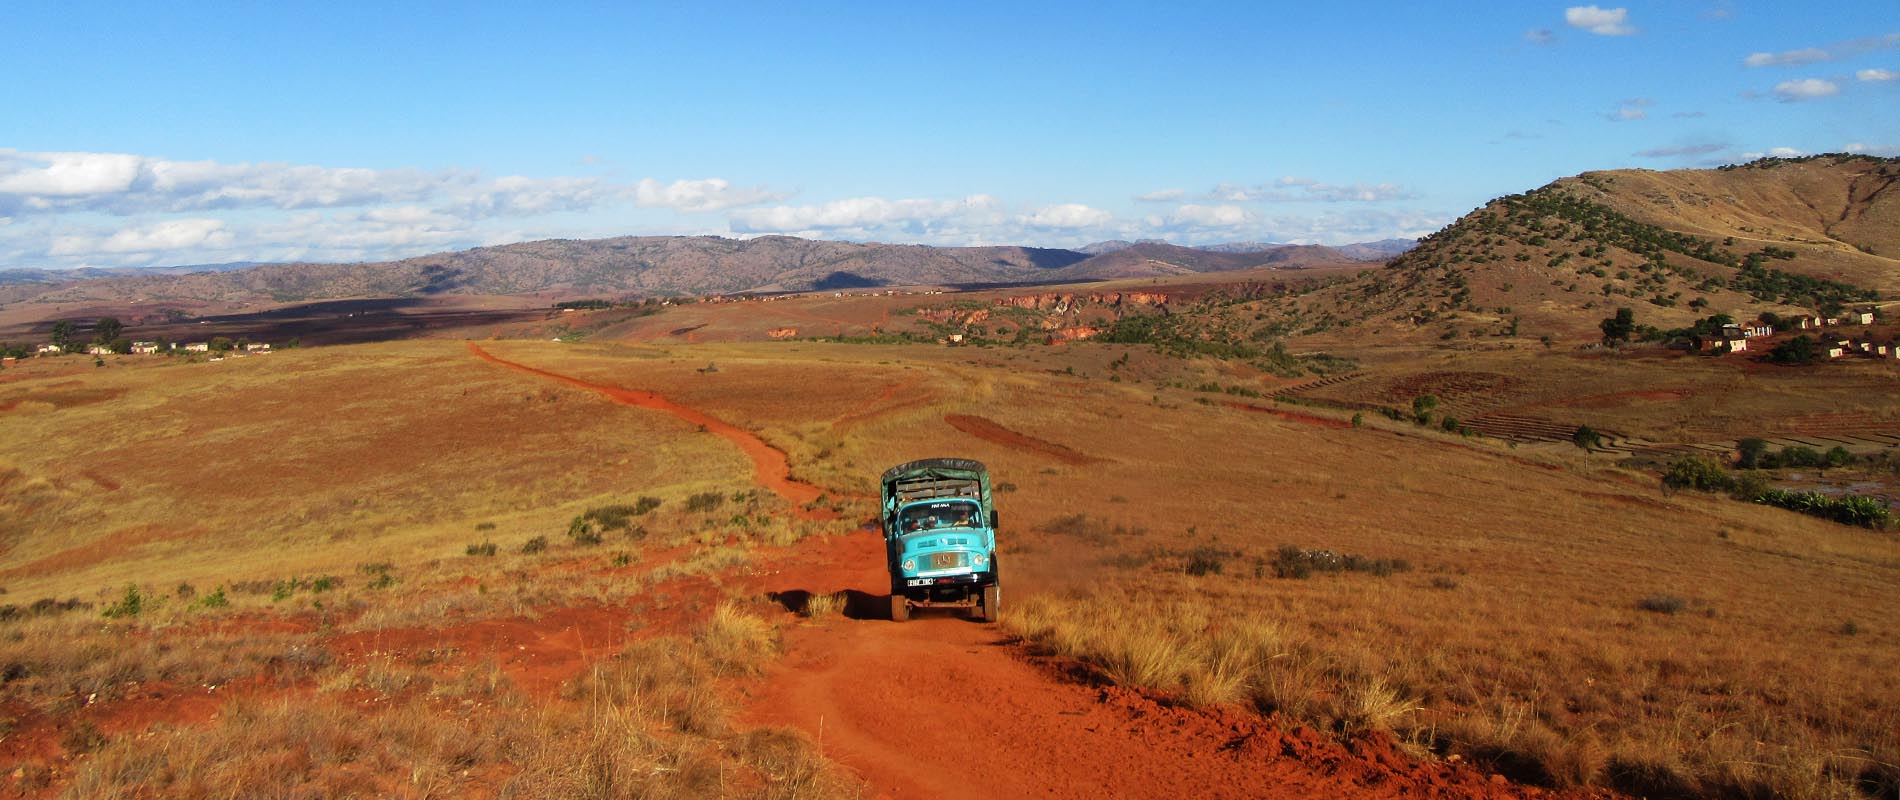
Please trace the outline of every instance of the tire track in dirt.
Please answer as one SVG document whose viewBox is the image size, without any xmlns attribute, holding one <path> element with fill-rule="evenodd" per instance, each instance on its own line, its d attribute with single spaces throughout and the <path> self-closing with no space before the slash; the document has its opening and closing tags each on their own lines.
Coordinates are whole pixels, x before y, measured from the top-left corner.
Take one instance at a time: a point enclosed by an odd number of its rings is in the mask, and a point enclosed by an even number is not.
<svg viewBox="0 0 1900 800">
<path fill-rule="evenodd" d="M 1014 449 L 1043 455 L 1072 466 L 1083 466 L 1105 462 L 1106 460 L 1081 453 L 1066 446 L 1017 432 L 1003 426 L 987 418 L 961 414 L 945 414 L 943 420 L 954 428 L 962 432 L 990 442 Z"/>
<path fill-rule="evenodd" d="M 1281 730 L 1271 718 L 1236 709 L 1200 711 L 1165 704 L 1136 692 L 1065 677 L 1064 665 L 1032 658 L 996 627 L 947 616 L 920 616 L 900 625 L 877 617 L 887 588 L 881 539 L 873 532 L 803 542 L 795 568 L 760 580 L 790 606 L 813 594 L 847 593 L 849 619 L 787 629 L 784 655 L 753 690 L 743 721 L 800 728 L 818 742 L 825 755 L 853 770 L 869 784 L 868 796 L 880 798 L 993 797 L 1101 798 L 1418 797 L 1503 798 L 1556 795 L 1502 782 L 1464 764 L 1412 761 L 1381 737 L 1344 744 L 1308 727 Z"/>
<path fill-rule="evenodd" d="M 785 454 L 751 433 L 698 410 L 674 402 L 655 392 L 634 390 L 597 383 L 536 368 L 496 357 L 471 341 L 466 344 L 470 353 L 480 359 L 508 368 L 602 395 L 617 403 L 669 413 L 687 422 L 699 425 L 737 445 L 753 463 L 755 481 L 792 504 L 800 515 L 809 518 L 819 515 L 801 508 L 825 494 L 824 489 L 791 478 L 789 462 Z"/>
<path fill-rule="evenodd" d="M 921 381 L 921 376 L 912 376 L 904 381 L 887 387 L 879 395 L 837 418 L 832 424 L 833 430 L 844 430 L 883 415 L 902 410 L 927 406 L 936 401 L 933 393 L 910 394 Z M 898 399 L 900 394 L 906 394 L 905 399 Z"/>
</svg>

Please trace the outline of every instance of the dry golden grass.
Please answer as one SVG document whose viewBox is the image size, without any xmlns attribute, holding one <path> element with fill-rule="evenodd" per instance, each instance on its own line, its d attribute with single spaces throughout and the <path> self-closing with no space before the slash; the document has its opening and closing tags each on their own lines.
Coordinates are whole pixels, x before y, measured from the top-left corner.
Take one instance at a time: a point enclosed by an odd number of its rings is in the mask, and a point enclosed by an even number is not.
<svg viewBox="0 0 1900 800">
<path fill-rule="evenodd" d="M 1679 789 L 1847 797 L 1861 780 L 1891 788 L 1900 758 L 1900 631 L 1881 621 L 1900 618 L 1900 546 L 1892 538 L 1721 498 L 1659 492 L 1653 476 L 1563 448 L 1512 448 L 1376 420 L 1341 430 L 1201 403 L 1202 394 L 1155 386 L 1205 375 L 1240 381 L 1227 365 L 1158 361 L 1137 350 L 1123 382 L 1105 380 L 1124 347 L 994 350 L 775 343 L 685 348 L 499 342 L 496 355 L 629 388 L 653 389 L 762 436 L 845 512 L 838 523 L 795 522 L 775 497 L 730 498 L 750 485 L 750 464 L 724 441 L 666 417 L 480 364 L 446 342 L 316 350 L 230 364 L 104 370 L 67 389 L 121 389 L 115 400 L 5 416 L 0 435 L 0 492 L 9 602 L 73 596 L 96 605 L 64 616 L 0 623 L 3 657 L 41 665 L 5 693 L 42 704 L 123 675 L 211 679 L 300 642 L 296 635 L 227 643 L 230 654 L 161 670 L 166 654 L 128 648 L 125 666 L 90 666 L 111 639 L 81 631 L 131 583 L 167 600 L 128 625 L 159 642 L 203 635 L 203 623 L 259 615 L 346 633 L 441 627 L 591 604 L 630 608 L 629 617 L 712 619 L 703 629 L 664 629 L 685 671 L 640 678 L 624 660 L 601 662 L 562 702 L 595 710 L 576 716 L 497 712 L 496 729 L 528 730 L 504 763 L 551 789 L 508 788 L 506 796 L 629 793 L 653 780 L 653 793 L 765 791 L 767 773 L 806 786 L 812 761 L 767 734 L 750 746 L 693 687 L 755 672 L 775 649 L 775 635 L 747 601 L 718 605 L 732 574 L 759 567 L 764 549 L 870 518 L 876 472 L 907 458 L 960 454 L 988 462 L 999 484 L 1010 626 L 1042 647 L 1095 664 L 1108 678 L 1207 705 L 1245 704 L 1346 732 L 1390 727 L 1424 748 L 1483 761 L 1515 776 L 1554 785 L 1606 784 L 1653 794 Z M 357 691 L 445 703 L 515 694 L 491 670 L 464 675 L 401 661 L 317 665 L 298 678 L 335 704 Z M 1270 562 L 1283 544 L 1410 562 L 1411 572 L 1275 578 Z M 662 497 L 641 538 L 615 532 L 595 547 L 562 534 L 589 507 Z M 1085 467 L 958 432 L 941 418 L 965 413 L 1100 460 Z M 1653 388 L 1663 373 L 1608 364 L 1583 374 L 1612 387 Z M 1572 391 L 1561 366 L 1497 356 L 1471 369 L 1542 371 L 1552 392 Z M 227 586 L 228 608 L 197 609 L 171 588 Z M 1684 597 L 1688 610 L 1674 616 L 1640 610 L 1639 600 L 1660 593 Z M 336 589 L 299 588 L 273 601 L 275 583 L 340 576 Z M 1098 524 L 1084 535 L 1040 527 L 1079 513 Z M 685 512 L 685 498 L 710 491 L 729 498 L 713 511 Z M 388 561 L 397 584 L 380 588 L 358 564 Z M 210 764 L 182 738 L 162 761 Z M 1641 410 L 1624 427 L 1667 425 L 1666 411 Z M 1775 402 L 1811 403 L 1819 390 L 1793 385 Z M 1189 575 L 1190 553 L 1218 560 L 1221 569 Z M 0 387 L 6 397 L 42 391 L 25 380 Z M 549 537 L 545 553 L 518 554 L 532 536 Z M 499 545 L 493 558 L 463 554 L 483 540 Z M 1878 398 L 1858 400 L 1870 414 L 1892 411 Z"/>
</svg>

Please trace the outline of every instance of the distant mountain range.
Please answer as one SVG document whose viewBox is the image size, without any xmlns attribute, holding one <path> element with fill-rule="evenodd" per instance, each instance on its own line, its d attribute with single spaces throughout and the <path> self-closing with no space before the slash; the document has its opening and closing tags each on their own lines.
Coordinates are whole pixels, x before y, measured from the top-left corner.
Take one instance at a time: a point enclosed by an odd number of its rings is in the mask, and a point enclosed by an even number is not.
<svg viewBox="0 0 1900 800">
<path fill-rule="evenodd" d="M 950 247 L 821 241 L 774 235 L 743 240 L 709 236 L 661 236 L 579 240 L 546 240 L 436 254 L 389 262 L 338 264 L 240 264 L 60 272 L 32 270 L 0 271 L 0 304 L 26 302 L 67 303 L 149 301 L 206 302 L 283 301 L 452 294 L 575 296 L 580 295 L 687 295 L 864 288 L 877 286 L 1052 283 L 1264 268 L 1296 268 L 1384 260 L 1395 245 L 1384 241 L 1340 248 L 1264 243 L 1189 248 L 1156 241 L 1100 243 L 1076 250 L 1010 246 Z"/>
</svg>

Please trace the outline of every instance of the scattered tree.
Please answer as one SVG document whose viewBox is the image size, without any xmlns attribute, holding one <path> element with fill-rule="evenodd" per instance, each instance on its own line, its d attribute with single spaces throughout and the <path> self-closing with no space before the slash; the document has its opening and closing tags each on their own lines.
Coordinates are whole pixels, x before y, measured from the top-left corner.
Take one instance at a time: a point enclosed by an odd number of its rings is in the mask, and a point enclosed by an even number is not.
<svg viewBox="0 0 1900 800">
<path fill-rule="evenodd" d="M 1635 328 L 1634 311 L 1626 306 L 1618 309 L 1614 317 L 1602 320 L 1599 326 L 1603 334 L 1603 340 L 1605 344 L 1614 345 L 1620 342 L 1628 342 Z"/>
<path fill-rule="evenodd" d="M 93 326 L 96 344 L 109 344 L 118 338 L 123 329 L 122 323 L 115 317 L 106 316 L 98 319 Z"/>
<path fill-rule="evenodd" d="M 1579 425 L 1572 435 L 1572 441 L 1578 447 L 1587 451 L 1601 447 L 1601 434 L 1587 425 Z"/>
</svg>

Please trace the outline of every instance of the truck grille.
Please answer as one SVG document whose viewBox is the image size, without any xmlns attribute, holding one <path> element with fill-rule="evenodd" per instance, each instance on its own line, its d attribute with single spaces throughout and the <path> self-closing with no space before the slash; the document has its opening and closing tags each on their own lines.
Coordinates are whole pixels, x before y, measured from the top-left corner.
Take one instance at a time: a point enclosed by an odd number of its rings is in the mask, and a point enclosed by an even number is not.
<svg viewBox="0 0 1900 800">
<path fill-rule="evenodd" d="M 959 552 L 941 552 L 932 554 L 929 560 L 930 569 L 947 569 L 962 566 L 964 562 L 964 554 Z"/>
</svg>

